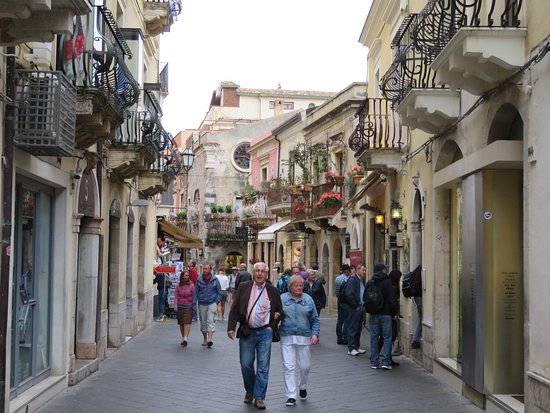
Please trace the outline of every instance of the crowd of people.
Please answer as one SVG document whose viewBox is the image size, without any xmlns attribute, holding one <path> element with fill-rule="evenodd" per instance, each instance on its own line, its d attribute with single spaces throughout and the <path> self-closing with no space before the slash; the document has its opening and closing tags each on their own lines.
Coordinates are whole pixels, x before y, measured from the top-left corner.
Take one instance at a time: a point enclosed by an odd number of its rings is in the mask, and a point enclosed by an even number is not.
<svg viewBox="0 0 550 413">
<path fill-rule="evenodd" d="M 233 266 L 228 276 L 222 267 L 214 273 L 210 264 L 204 263 L 200 275 L 196 269 L 196 262 L 190 260 L 181 275 L 175 291 L 174 304 L 182 339 L 181 345 L 187 347 L 191 325 L 197 313 L 203 340 L 201 344 L 211 350 L 217 320 L 225 320 L 226 302 L 230 308 L 227 320 L 227 336 L 232 340 L 239 339 L 239 358 L 245 391 L 244 402 L 262 410 L 266 408 L 265 399 L 268 383 L 272 342 L 280 342 L 281 357 L 286 395 L 285 406 L 294 406 L 298 397 L 303 400 L 307 400 L 307 386 L 311 363 L 311 345 L 318 344 L 320 326 L 319 315 L 327 303 L 325 288 L 326 281 L 316 265 L 309 270 L 299 265 L 284 270 L 275 284 L 269 280 L 267 264 L 260 262 L 254 263 L 253 274 L 249 273 L 244 263 L 238 268 Z M 356 356 L 366 353 L 360 344 L 362 330 L 368 319 L 371 352 L 370 361 L 371 368 L 390 370 L 399 364 L 392 359 L 392 346 L 398 335 L 399 302 L 401 273 L 395 269 L 389 273 L 385 264 L 375 264 L 372 278 L 366 279 L 367 269 L 363 263 L 354 267 L 343 263 L 340 274 L 335 280 L 335 293 L 338 305 L 338 317 L 336 327 L 337 344 L 346 345 L 350 356 Z M 373 311 L 371 291 L 375 287 L 383 298 L 380 305 Z M 157 273 L 154 280 L 160 287 L 164 280 Z M 420 339 L 421 330 L 415 333 L 413 348 Z M 159 313 L 164 314 L 164 303 L 159 303 Z"/>
</svg>

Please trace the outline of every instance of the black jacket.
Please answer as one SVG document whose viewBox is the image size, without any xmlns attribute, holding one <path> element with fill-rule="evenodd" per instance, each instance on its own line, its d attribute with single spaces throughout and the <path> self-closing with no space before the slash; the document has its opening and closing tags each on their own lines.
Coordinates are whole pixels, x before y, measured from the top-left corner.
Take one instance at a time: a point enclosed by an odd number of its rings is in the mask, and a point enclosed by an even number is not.
<svg viewBox="0 0 550 413">
<path fill-rule="evenodd" d="M 250 273 L 246 270 L 242 270 L 238 272 L 235 282 L 235 290 L 237 290 L 241 282 L 242 283 L 243 282 L 252 280 L 252 277 Z"/>
<path fill-rule="evenodd" d="M 326 305 L 326 296 L 324 288 L 322 284 L 319 280 L 315 280 L 311 288 L 307 279 L 304 284 L 303 292 L 311 296 L 314 302 L 317 309 L 323 309 Z"/>
<path fill-rule="evenodd" d="M 390 279 L 384 272 L 379 272 L 374 274 L 372 278 L 378 285 L 382 292 L 384 299 L 384 305 L 382 309 L 378 314 L 390 315 L 394 316 L 398 314 L 399 310 L 397 303 L 398 302 L 395 296 L 395 291 Z"/>
<path fill-rule="evenodd" d="M 361 285 L 365 281 L 357 275 L 353 275 L 348 277 L 346 287 L 346 300 L 348 305 L 353 309 L 357 309 L 360 305 L 360 301 L 361 301 L 360 297 Z"/>
</svg>

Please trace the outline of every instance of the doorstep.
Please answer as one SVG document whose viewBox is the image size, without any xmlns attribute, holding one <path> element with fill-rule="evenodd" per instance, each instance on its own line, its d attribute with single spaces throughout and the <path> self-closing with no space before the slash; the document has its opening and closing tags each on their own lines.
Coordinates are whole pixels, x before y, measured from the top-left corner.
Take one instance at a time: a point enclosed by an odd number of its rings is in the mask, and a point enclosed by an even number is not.
<svg viewBox="0 0 550 413">
<path fill-rule="evenodd" d="M 84 360 L 77 359 L 76 362 L 75 371 L 68 374 L 68 385 L 71 386 L 76 384 L 83 380 L 90 375 L 98 370 L 99 364 L 99 360 L 97 357 L 96 359 Z"/>
</svg>

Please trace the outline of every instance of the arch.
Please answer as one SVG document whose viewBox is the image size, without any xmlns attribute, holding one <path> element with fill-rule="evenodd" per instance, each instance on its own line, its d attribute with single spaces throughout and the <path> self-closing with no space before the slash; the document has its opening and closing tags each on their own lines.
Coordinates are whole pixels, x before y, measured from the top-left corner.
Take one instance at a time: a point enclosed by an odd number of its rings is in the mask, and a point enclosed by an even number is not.
<svg viewBox="0 0 550 413">
<path fill-rule="evenodd" d="M 352 250 L 353 249 L 360 249 L 359 238 L 359 234 L 357 228 L 357 226 L 353 226 L 350 241 Z"/>
<path fill-rule="evenodd" d="M 195 202 L 195 203 L 200 201 L 200 191 L 201 190 L 197 189 L 194 191 L 193 198 L 193 202 Z"/>
<path fill-rule="evenodd" d="M 284 259 L 284 248 L 283 244 L 280 244 L 278 248 L 277 261 L 280 262 L 282 267 L 284 267 L 285 260 Z"/>
<path fill-rule="evenodd" d="M 100 208 L 99 191 L 96 177 L 94 173 L 83 174 L 81 179 L 79 181 L 77 203 L 77 212 L 86 217 L 96 217 L 100 216 Z"/>
<path fill-rule="evenodd" d="M 121 209 L 121 204 L 119 200 L 115 199 L 114 199 L 111 204 L 109 211 L 110 216 L 118 218 L 121 218 L 122 214 Z"/>
<path fill-rule="evenodd" d="M 488 144 L 492 143 L 498 140 L 516 140 L 520 141 L 523 140 L 523 119 L 515 106 L 510 103 L 503 103 L 497 110 L 492 120 L 488 136 Z"/>
<path fill-rule="evenodd" d="M 445 142 L 441 149 L 435 164 L 435 170 L 436 172 L 443 169 L 457 161 L 463 158 L 463 154 L 460 148 L 456 142 L 452 140 L 448 140 L 450 141 Z"/>
<path fill-rule="evenodd" d="M 310 243 L 309 250 L 309 255 L 308 266 L 310 269 L 313 264 L 319 264 L 318 259 L 319 261 L 319 257 L 317 243 L 314 241 Z"/>
</svg>

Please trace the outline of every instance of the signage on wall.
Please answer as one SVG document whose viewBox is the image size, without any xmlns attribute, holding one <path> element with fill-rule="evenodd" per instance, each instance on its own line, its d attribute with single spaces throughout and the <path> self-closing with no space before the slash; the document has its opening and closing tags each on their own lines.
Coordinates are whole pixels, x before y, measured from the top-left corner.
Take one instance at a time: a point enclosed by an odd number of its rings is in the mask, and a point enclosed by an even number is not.
<svg viewBox="0 0 550 413">
<path fill-rule="evenodd" d="M 352 265 L 356 266 L 363 263 L 363 254 L 362 250 L 350 250 L 350 265 Z"/>
</svg>

